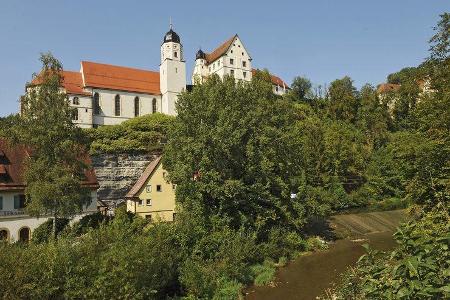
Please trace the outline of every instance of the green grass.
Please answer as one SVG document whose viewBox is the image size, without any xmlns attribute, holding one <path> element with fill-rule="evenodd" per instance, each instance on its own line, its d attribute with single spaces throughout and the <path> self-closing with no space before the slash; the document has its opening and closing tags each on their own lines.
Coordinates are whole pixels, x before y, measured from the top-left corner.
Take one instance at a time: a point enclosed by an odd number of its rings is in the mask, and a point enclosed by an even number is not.
<svg viewBox="0 0 450 300">
<path fill-rule="evenodd" d="M 254 275 L 254 284 L 258 286 L 261 286 L 269 284 L 273 279 L 276 271 L 274 263 L 270 261 L 266 261 L 262 264 L 255 265 L 251 267 L 252 272 Z"/>
</svg>

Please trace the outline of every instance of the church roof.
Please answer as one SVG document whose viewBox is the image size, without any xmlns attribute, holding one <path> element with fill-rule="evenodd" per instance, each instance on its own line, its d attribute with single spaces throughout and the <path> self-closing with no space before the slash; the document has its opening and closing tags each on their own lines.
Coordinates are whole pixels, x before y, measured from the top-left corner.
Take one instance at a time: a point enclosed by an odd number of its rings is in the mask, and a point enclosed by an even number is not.
<svg viewBox="0 0 450 300">
<path fill-rule="evenodd" d="M 160 94 L 160 76 L 159 72 L 145 70 L 119 66 L 98 63 L 83 61 L 81 63 L 82 73 L 85 87 L 91 87 L 127 91 L 151 94 Z"/>
<path fill-rule="evenodd" d="M 228 50 L 232 44 L 234 40 L 237 36 L 237 34 L 236 34 L 214 50 L 214 51 L 208 54 L 206 54 L 206 59 L 208 64 L 212 63 L 213 62 L 225 54 Z"/>
<path fill-rule="evenodd" d="M 63 86 L 66 91 L 66 93 L 70 94 L 85 95 L 90 95 L 90 93 L 84 91 L 83 88 L 83 83 L 82 76 L 80 72 L 68 71 L 63 71 Z"/>
<path fill-rule="evenodd" d="M 137 197 L 139 192 L 142 188 L 150 176 L 151 176 L 158 166 L 161 160 L 161 156 L 158 156 L 156 159 L 149 163 L 149 164 L 134 185 L 129 191 L 126 195 L 125 198 L 131 199 Z"/>
<path fill-rule="evenodd" d="M 178 34 L 170 28 L 170 30 L 165 34 L 164 39 L 164 43 L 169 42 L 180 43 L 180 38 Z"/>
</svg>

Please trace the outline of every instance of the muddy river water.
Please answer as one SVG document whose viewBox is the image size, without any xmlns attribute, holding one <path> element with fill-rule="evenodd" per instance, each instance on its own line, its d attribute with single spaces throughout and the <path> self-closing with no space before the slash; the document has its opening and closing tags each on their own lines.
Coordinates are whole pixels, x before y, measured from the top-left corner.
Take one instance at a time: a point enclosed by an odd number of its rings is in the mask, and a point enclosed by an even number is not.
<svg viewBox="0 0 450 300">
<path fill-rule="evenodd" d="M 392 235 L 397 225 L 405 216 L 403 211 L 368 213 L 337 216 L 331 220 L 336 231 L 345 232 L 349 237 L 332 242 L 328 250 L 319 251 L 301 256 L 283 268 L 279 269 L 273 284 L 269 286 L 257 287 L 250 287 L 247 291 L 246 300 L 264 300 L 274 299 L 278 300 L 303 299 L 307 300 L 314 299 L 318 296 L 323 295 L 324 291 L 331 286 L 333 282 L 338 282 L 342 273 L 350 266 L 354 265 L 360 256 L 364 254 L 363 244 L 368 243 L 375 249 L 384 250 L 392 249 L 395 245 Z"/>
</svg>

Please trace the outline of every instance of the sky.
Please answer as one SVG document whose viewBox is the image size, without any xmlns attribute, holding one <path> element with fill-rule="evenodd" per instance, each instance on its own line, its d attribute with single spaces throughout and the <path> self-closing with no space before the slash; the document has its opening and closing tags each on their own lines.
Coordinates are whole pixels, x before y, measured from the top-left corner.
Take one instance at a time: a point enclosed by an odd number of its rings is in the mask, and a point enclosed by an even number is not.
<svg viewBox="0 0 450 300">
<path fill-rule="evenodd" d="M 49 51 L 61 61 L 65 70 L 79 70 L 82 60 L 153 70 L 159 70 L 160 48 L 164 34 L 168 31 L 170 17 L 173 22 L 174 30 L 180 35 L 187 67 L 187 78 L 190 82 L 196 52 L 200 47 L 205 51 L 211 51 L 237 32 L 253 59 L 252 64 L 254 68 L 266 68 L 290 84 L 295 76 L 305 76 L 315 84 L 325 84 L 347 75 L 351 77 L 358 88 L 367 82 L 376 85 L 384 81 L 387 75 L 408 66 L 418 66 L 428 55 L 428 41 L 441 13 L 450 11 L 450 0 L 370 0 L 258 1 L 195 1 L 172 0 L 168 1 L 136 0 L 119 1 L 113 0 L 44 0 L 34 1 L 0 0 L 0 117 L 18 112 L 18 99 L 23 92 L 26 82 L 31 80 L 32 74 L 40 69 L 39 54 Z"/>
</svg>

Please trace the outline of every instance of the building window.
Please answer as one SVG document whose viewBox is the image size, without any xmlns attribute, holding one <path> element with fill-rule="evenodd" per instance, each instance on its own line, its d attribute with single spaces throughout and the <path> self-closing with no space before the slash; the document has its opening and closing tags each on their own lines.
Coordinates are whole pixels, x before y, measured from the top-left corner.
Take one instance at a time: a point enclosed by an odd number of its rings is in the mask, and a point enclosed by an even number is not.
<svg viewBox="0 0 450 300">
<path fill-rule="evenodd" d="M 244 72 L 243 73 L 243 77 L 246 78 L 246 74 L 248 73 Z"/>
<path fill-rule="evenodd" d="M 30 228 L 26 227 L 24 227 L 19 230 L 19 241 L 22 242 L 28 242 L 30 239 Z"/>
<path fill-rule="evenodd" d="M 134 102 L 134 111 L 135 117 L 139 116 L 140 112 L 140 101 L 139 97 L 135 97 Z"/>
<path fill-rule="evenodd" d="M 151 199 L 147 199 L 146 201 L 146 205 L 149 206 L 153 205 L 152 204 L 152 203 Z"/>
<path fill-rule="evenodd" d="M 138 200 L 138 206 L 142 206 L 143 205 L 143 201 L 142 200 Z"/>
<path fill-rule="evenodd" d="M 78 97 L 74 97 L 73 100 L 73 104 L 75 105 L 79 105 L 79 98 Z"/>
<path fill-rule="evenodd" d="M 156 191 L 158 192 L 162 192 L 162 186 L 161 185 L 157 185 L 156 187 Z"/>
<path fill-rule="evenodd" d="M 172 189 L 175 190 L 176 188 L 176 184 L 172 184 Z"/>
<path fill-rule="evenodd" d="M 146 192 L 149 193 L 152 191 L 152 186 L 151 185 L 147 185 L 146 188 Z"/>
<path fill-rule="evenodd" d="M 234 70 L 230 70 L 230 74 L 234 76 Z"/>
<path fill-rule="evenodd" d="M 120 116 L 121 110 L 120 95 L 116 95 L 115 98 L 115 116 Z"/>
<path fill-rule="evenodd" d="M 173 213 L 173 221 L 177 220 L 176 219 L 176 213 Z"/>
<path fill-rule="evenodd" d="M 242 66 L 245 67 L 246 67 L 246 61 L 242 61 Z"/>
<path fill-rule="evenodd" d="M 93 128 L 96 129 L 99 127 L 99 124 L 93 124 Z"/>
<path fill-rule="evenodd" d="M 1 229 L 0 232 L 0 241 L 8 241 L 9 235 L 9 234 L 8 230 L 5 229 Z"/>
<path fill-rule="evenodd" d="M 73 111 L 72 109 L 72 120 L 78 120 L 78 110 L 76 107 Z"/>
<path fill-rule="evenodd" d="M 25 208 L 25 195 L 14 195 L 14 209 L 21 209 Z"/>
<path fill-rule="evenodd" d="M 99 115 L 100 113 L 100 108 L 99 97 L 99 93 L 95 92 L 97 93 L 94 93 L 93 101 L 93 105 L 94 113 L 95 115 Z"/>
<path fill-rule="evenodd" d="M 230 64 L 233 65 L 234 63 L 234 59 L 231 58 L 230 60 Z"/>
<path fill-rule="evenodd" d="M 152 220 L 152 216 L 150 213 L 149 215 L 145 215 L 145 219 L 147 219 L 150 223 Z"/>
<path fill-rule="evenodd" d="M 231 53 L 233 53 L 233 50 L 231 50 Z"/>
<path fill-rule="evenodd" d="M 156 113 L 157 111 L 157 103 L 156 98 L 153 98 L 152 103 L 152 113 Z"/>
<path fill-rule="evenodd" d="M 0 196 L 0 210 L 3 210 L 3 198 L 4 197 Z"/>
<path fill-rule="evenodd" d="M 176 50 L 174 53 L 174 57 L 177 58 L 178 56 L 178 54 Z"/>
</svg>

